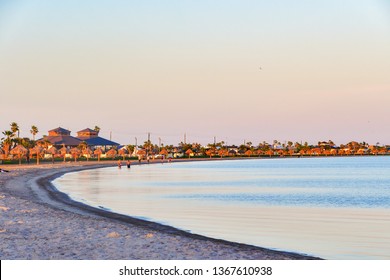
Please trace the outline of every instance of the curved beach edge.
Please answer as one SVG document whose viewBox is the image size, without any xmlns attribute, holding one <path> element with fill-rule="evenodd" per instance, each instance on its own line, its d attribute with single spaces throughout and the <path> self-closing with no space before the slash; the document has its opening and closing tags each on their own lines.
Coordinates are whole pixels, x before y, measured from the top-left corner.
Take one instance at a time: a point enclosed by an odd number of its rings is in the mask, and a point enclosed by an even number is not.
<svg viewBox="0 0 390 280">
<path fill-rule="evenodd" d="M 169 226 L 116 213 L 97 208 L 72 200 L 68 195 L 57 190 L 51 182 L 66 173 L 98 168 L 111 167 L 115 165 L 111 164 L 93 164 L 72 166 L 68 166 L 61 168 L 45 168 L 40 170 L 31 176 L 19 176 L 8 181 L 6 185 L 6 189 L 10 189 L 12 185 L 23 184 L 28 187 L 33 195 L 28 197 L 38 203 L 50 208 L 48 215 L 56 215 L 56 211 L 72 213 L 72 222 L 84 224 L 89 220 L 94 221 L 103 219 L 104 221 L 108 220 L 110 225 L 103 228 L 114 229 L 111 224 L 114 223 L 124 226 L 128 229 L 146 232 L 137 239 L 132 239 L 133 246 L 138 243 L 144 245 L 140 251 L 141 258 L 137 255 L 134 257 L 114 253 L 114 257 L 110 254 L 106 257 L 98 255 L 91 257 L 89 253 L 85 256 L 82 254 L 74 256 L 75 259 L 169 259 L 249 259 L 292 260 L 321 260 L 319 258 L 297 253 L 273 250 L 250 245 L 212 238 L 192 233 Z M 160 253 L 162 247 L 145 244 L 152 237 L 156 237 L 162 244 L 165 244 L 164 248 L 173 248 L 176 246 L 177 255 L 173 251 L 167 255 L 165 251 Z M 171 241 L 173 237 L 173 242 L 165 243 L 167 239 Z M 126 235 L 127 237 L 132 234 L 127 234 L 121 233 L 120 235 Z M 220 252 L 214 252 L 222 247 Z M 195 244 L 186 249 L 191 243 Z M 100 239 L 95 242 L 105 241 Z M 157 238 L 159 234 L 164 236 Z M 54 256 L 47 256 L 48 259 Z"/>
</svg>

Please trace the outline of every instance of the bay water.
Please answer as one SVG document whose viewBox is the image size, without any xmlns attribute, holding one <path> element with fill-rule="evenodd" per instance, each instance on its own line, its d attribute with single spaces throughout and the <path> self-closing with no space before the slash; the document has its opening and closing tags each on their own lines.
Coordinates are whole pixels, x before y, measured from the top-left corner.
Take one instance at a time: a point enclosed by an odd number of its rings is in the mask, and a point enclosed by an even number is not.
<svg viewBox="0 0 390 280">
<path fill-rule="evenodd" d="M 390 260 L 390 156 L 367 156 L 365 157 L 329 157 L 262 159 L 166 163 L 135 165 L 129 169 L 113 167 L 88 170 L 66 174 L 56 179 L 53 183 L 58 190 L 68 194 L 72 199 L 97 207 L 138 218 L 172 226 L 190 232 L 216 238 L 279 250 L 301 253 L 328 259 L 385 259 Z"/>
</svg>

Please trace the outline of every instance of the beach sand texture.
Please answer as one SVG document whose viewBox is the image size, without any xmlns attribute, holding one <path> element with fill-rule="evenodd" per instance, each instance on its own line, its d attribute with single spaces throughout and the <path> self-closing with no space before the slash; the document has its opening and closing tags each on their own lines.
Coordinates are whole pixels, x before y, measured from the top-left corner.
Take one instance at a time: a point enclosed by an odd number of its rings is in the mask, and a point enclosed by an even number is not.
<svg viewBox="0 0 390 280">
<path fill-rule="evenodd" d="M 191 260 L 255 260 L 274 259 L 278 260 L 291 259 L 314 259 L 310 257 L 292 253 L 275 251 L 257 247 L 217 240 L 191 234 L 156 224 L 126 217 L 118 217 L 99 211 L 95 212 L 86 207 L 64 203 L 53 198 L 45 189 L 42 182 L 48 183 L 50 179 L 66 172 L 76 171 L 84 169 L 108 166 L 114 166 L 116 162 L 107 164 L 87 163 L 45 164 L 37 165 L 5 166 L 1 168 L 10 169 L 10 173 L 0 173 L 0 259 L 5 260 L 22 259 L 27 260 L 34 259 L 47 260 L 51 259 L 62 260 L 68 259 L 77 260 L 120 260 Z"/>
</svg>

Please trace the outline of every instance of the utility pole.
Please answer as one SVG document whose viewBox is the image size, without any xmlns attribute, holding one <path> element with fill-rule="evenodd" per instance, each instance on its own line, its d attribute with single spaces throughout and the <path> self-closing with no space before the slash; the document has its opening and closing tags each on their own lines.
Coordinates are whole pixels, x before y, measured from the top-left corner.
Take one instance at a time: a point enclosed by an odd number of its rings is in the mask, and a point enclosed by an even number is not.
<svg viewBox="0 0 390 280">
<path fill-rule="evenodd" d="M 186 133 L 184 133 L 184 144 L 186 144 Z"/>
<path fill-rule="evenodd" d="M 110 131 L 110 142 L 112 139 L 112 131 Z"/>
<path fill-rule="evenodd" d="M 135 145 L 137 148 L 137 137 L 135 137 Z"/>
<path fill-rule="evenodd" d="M 214 147 L 216 144 L 216 137 L 214 135 Z"/>
<path fill-rule="evenodd" d="M 147 144 L 148 142 L 146 152 L 147 160 L 149 160 L 149 155 L 150 141 L 150 132 L 148 132 L 148 140 Z"/>
</svg>

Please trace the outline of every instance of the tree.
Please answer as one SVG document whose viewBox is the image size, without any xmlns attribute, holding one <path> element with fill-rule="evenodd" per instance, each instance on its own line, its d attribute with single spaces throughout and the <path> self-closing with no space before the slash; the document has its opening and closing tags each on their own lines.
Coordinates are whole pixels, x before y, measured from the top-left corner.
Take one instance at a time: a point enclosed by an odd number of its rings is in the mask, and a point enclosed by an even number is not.
<svg viewBox="0 0 390 280">
<path fill-rule="evenodd" d="M 302 145 L 298 142 L 295 142 L 294 147 L 295 145 L 296 152 L 300 153 L 301 149 L 302 149 Z"/>
<path fill-rule="evenodd" d="M 89 160 L 89 159 L 91 156 L 93 152 L 90 147 L 87 146 L 86 148 L 82 150 L 82 154 L 86 156 L 87 160 L 88 162 Z"/>
<path fill-rule="evenodd" d="M 65 147 L 64 143 L 63 146 L 59 151 L 60 153 L 63 157 L 64 163 L 66 160 L 66 155 L 69 151 L 67 147 Z"/>
<path fill-rule="evenodd" d="M 77 147 L 80 151 L 80 155 L 85 155 L 87 160 L 88 161 L 91 154 L 92 154 L 92 150 L 88 148 L 90 147 L 88 146 L 87 142 L 83 141 L 82 142 L 81 141 Z"/>
<path fill-rule="evenodd" d="M 202 145 L 199 143 L 193 143 L 192 145 L 192 149 L 194 152 L 195 153 L 199 153 L 201 150 Z"/>
<path fill-rule="evenodd" d="M 3 141 L 2 145 L 3 143 L 4 158 L 8 158 L 8 157 L 12 143 L 12 141 L 15 136 L 14 132 L 9 130 L 5 131 L 1 133 L 6 137 L 1 138 Z"/>
<path fill-rule="evenodd" d="M 178 145 L 181 150 L 183 151 L 187 151 L 187 150 L 192 148 L 192 144 L 182 142 L 181 141 Z"/>
<path fill-rule="evenodd" d="M 85 150 L 87 150 L 85 149 L 89 146 L 88 145 L 85 141 L 83 141 L 79 143 L 77 147 L 81 152 Z"/>
<path fill-rule="evenodd" d="M 221 158 L 228 155 L 228 150 L 225 148 L 221 148 L 218 152 L 218 154 Z"/>
<path fill-rule="evenodd" d="M 11 130 L 15 135 L 17 132 L 17 138 L 19 138 L 19 134 L 20 130 L 18 124 L 15 122 L 13 122 L 9 125 L 11 126 Z"/>
<path fill-rule="evenodd" d="M 79 148 L 75 147 L 71 149 L 70 152 L 72 156 L 73 157 L 75 162 L 77 161 L 77 159 L 81 152 Z"/>
<path fill-rule="evenodd" d="M 185 153 L 188 155 L 188 158 L 192 157 L 191 156 L 192 153 L 193 155 L 193 151 L 190 149 L 188 149 L 188 151 L 187 149 Z"/>
<path fill-rule="evenodd" d="M 130 158 L 133 153 L 135 149 L 135 146 L 133 145 L 128 145 L 127 144 L 126 149 L 128 152 Z"/>
<path fill-rule="evenodd" d="M 99 126 L 95 125 L 94 129 L 92 129 L 98 133 L 100 132 L 101 128 Z"/>
<path fill-rule="evenodd" d="M 47 148 L 47 152 L 51 154 L 52 158 L 52 162 L 54 165 L 54 158 L 57 153 L 57 149 L 53 146 L 51 146 L 48 150 Z"/>
<path fill-rule="evenodd" d="M 246 156 L 251 157 L 253 153 L 253 151 L 249 149 L 245 152 L 245 154 Z"/>
<path fill-rule="evenodd" d="M 36 146 L 30 149 L 30 154 L 32 155 L 36 154 L 37 160 L 37 165 L 39 165 L 39 163 L 40 157 L 41 157 L 44 150 L 40 143 L 37 143 Z"/>
<path fill-rule="evenodd" d="M 244 144 L 241 144 L 238 148 L 239 154 L 246 154 L 244 153 L 248 150 L 248 146 Z"/>
<path fill-rule="evenodd" d="M 50 147 L 49 146 L 53 145 L 52 144 L 49 140 L 45 139 L 41 139 L 43 140 L 39 140 L 38 143 L 41 146 L 46 150 Z"/>
<path fill-rule="evenodd" d="M 103 153 L 100 147 L 99 147 L 94 151 L 94 155 L 97 155 L 98 157 L 98 162 L 100 162 L 100 158 L 102 153 Z"/>
<path fill-rule="evenodd" d="M 206 156 L 207 154 L 210 158 L 215 155 L 216 150 L 215 147 L 213 147 L 209 148 L 206 152 Z"/>
<path fill-rule="evenodd" d="M 118 154 L 122 156 L 124 162 L 126 154 L 128 153 L 127 150 L 128 149 L 123 148 L 119 150 L 118 153 Z"/>
<path fill-rule="evenodd" d="M 148 140 L 144 142 L 143 147 L 145 150 L 147 159 L 149 156 L 149 152 L 152 151 L 153 145 L 150 140 Z"/>
<path fill-rule="evenodd" d="M 35 141 L 30 139 L 31 138 L 23 137 L 25 138 L 21 138 L 20 144 L 24 146 L 25 148 L 29 149 L 35 146 Z"/>
<path fill-rule="evenodd" d="M 35 135 L 39 132 L 37 127 L 34 125 L 32 125 L 30 131 L 30 132 L 33 136 L 33 140 L 35 141 Z"/>
<path fill-rule="evenodd" d="M 110 150 L 106 152 L 106 156 L 111 157 L 109 158 L 114 159 L 117 154 L 117 151 L 113 148 L 110 149 Z"/>
</svg>

